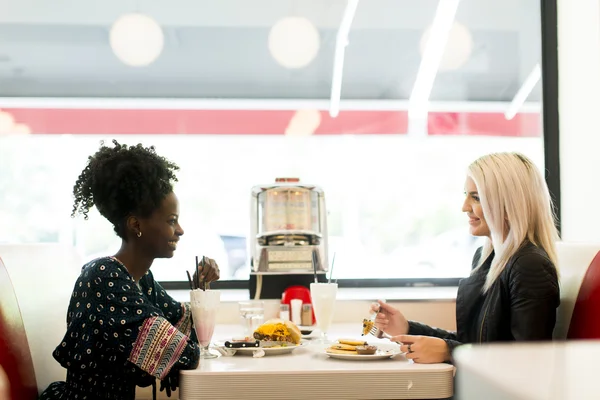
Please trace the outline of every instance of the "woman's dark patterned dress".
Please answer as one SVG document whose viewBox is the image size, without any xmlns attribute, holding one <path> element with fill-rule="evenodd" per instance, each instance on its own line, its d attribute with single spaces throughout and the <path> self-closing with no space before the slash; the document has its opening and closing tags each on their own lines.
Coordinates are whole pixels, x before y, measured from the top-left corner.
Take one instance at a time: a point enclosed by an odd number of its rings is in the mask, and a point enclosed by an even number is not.
<svg viewBox="0 0 600 400">
<path fill-rule="evenodd" d="M 176 303 L 154 279 L 150 271 L 136 284 L 122 263 L 115 258 L 107 257 L 94 260 L 85 265 L 76 283 L 68 309 L 66 334 L 53 353 L 54 358 L 67 370 L 66 382 L 54 382 L 42 394 L 39 400 L 92 400 L 101 399 L 134 400 L 136 385 L 148 387 L 156 378 L 163 379 L 169 374 L 178 374 L 179 370 L 194 368 L 199 361 L 199 347 L 190 337 L 192 322 L 189 303 Z"/>
</svg>

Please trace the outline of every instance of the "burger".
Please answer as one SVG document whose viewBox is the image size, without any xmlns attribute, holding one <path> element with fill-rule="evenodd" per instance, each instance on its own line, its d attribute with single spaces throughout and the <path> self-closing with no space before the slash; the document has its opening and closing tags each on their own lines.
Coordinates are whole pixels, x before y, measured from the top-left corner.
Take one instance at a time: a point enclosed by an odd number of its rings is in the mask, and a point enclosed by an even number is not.
<svg viewBox="0 0 600 400">
<path fill-rule="evenodd" d="M 297 326 L 292 322 L 279 319 L 272 319 L 259 326 L 253 333 L 254 338 L 260 341 L 265 345 L 272 344 L 300 344 L 301 338 L 301 332 Z"/>
</svg>

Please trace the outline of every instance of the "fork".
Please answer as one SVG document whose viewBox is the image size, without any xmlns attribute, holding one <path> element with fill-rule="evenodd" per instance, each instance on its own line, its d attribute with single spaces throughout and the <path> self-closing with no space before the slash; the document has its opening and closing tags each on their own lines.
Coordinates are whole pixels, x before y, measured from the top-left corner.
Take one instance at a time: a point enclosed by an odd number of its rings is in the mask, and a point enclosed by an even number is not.
<svg viewBox="0 0 600 400">
<path fill-rule="evenodd" d="M 375 326 L 374 326 L 370 329 L 369 333 L 379 339 L 383 338 L 387 339 L 391 339 L 393 337 L 392 336 L 386 333 Z"/>
</svg>

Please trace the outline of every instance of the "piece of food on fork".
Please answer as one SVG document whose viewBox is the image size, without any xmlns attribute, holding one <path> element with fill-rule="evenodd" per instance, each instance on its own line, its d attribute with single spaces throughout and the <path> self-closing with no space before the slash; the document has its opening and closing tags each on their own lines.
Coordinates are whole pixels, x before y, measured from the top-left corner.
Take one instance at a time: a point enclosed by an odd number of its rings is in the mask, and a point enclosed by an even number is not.
<svg viewBox="0 0 600 400">
<path fill-rule="evenodd" d="M 363 319 L 363 323 L 362 336 L 369 334 L 372 328 L 374 328 L 374 321 L 370 319 Z"/>
<path fill-rule="evenodd" d="M 370 330 L 374 327 L 374 325 L 376 317 L 380 310 L 380 305 L 377 309 L 372 312 L 369 318 L 367 318 L 363 319 L 363 323 L 362 336 L 369 334 Z"/>
</svg>

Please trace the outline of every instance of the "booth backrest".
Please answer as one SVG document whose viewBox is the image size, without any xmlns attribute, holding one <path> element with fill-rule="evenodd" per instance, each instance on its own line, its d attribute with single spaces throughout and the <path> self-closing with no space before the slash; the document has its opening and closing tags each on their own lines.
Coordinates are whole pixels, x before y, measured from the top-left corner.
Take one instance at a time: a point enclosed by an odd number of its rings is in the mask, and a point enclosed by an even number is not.
<svg viewBox="0 0 600 400">
<path fill-rule="evenodd" d="M 557 311 L 557 321 L 554 333 L 554 338 L 558 340 L 566 340 L 568 334 L 573 312 L 579 293 L 583 279 L 592 261 L 600 249 L 600 244 L 596 243 L 582 243 L 558 242 L 557 246 L 558 266 L 560 277 L 561 303 Z"/>
<path fill-rule="evenodd" d="M 8 379 L 10 397 L 9 400 L 33 400 L 37 398 L 38 393 L 34 369 L 28 342 L 18 302 L 12 283 L 2 259 L 0 259 L 0 364 Z"/>
<path fill-rule="evenodd" d="M 38 391 L 43 391 L 51 382 L 65 380 L 66 371 L 52 356 L 52 352 L 61 341 L 65 333 L 67 310 L 73 288 L 82 266 L 81 257 L 74 247 L 69 245 L 46 243 L 48 244 L 0 244 L 0 256 L 4 261 L 12 282 L 20 307 L 36 375 Z"/>
<path fill-rule="evenodd" d="M 568 333 L 567 339 L 600 339 L 600 251 L 595 257 L 589 266 L 583 279 L 573 311 Z"/>
</svg>

